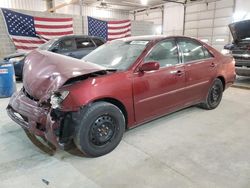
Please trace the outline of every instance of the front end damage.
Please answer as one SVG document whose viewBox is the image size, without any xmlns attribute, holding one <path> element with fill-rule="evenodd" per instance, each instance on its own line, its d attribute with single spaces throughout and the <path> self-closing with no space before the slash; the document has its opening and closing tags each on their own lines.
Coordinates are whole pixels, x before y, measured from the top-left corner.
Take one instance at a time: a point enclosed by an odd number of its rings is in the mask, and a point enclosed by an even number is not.
<svg viewBox="0 0 250 188">
<path fill-rule="evenodd" d="M 19 93 L 15 93 L 11 98 L 9 104 L 7 108 L 7 112 L 10 118 L 18 124 L 24 129 L 37 136 L 43 137 L 49 142 L 55 146 L 63 149 L 67 144 L 71 143 L 74 135 L 76 125 L 80 125 L 78 121 L 80 120 L 79 111 L 73 112 L 64 112 L 59 109 L 52 109 L 49 103 L 45 103 L 41 104 L 37 101 L 33 99 L 25 93 L 23 88 Z"/>
<path fill-rule="evenodd" d="M 103 68 L 90 63 L 77 60 L 48 52 L 42 52 L 36 51 L 29 55 L 26 59 L 24 70 L 23 88 L 12 96 L 6 110 L 10 118 L 18 124 L 24 129 L 33 135 L 35 135 L 43 138 L 58 148 L 64 149 L 67 144 L 71 143 L 74 136 L 75 129 L 81 119 L 79 116 L 80 112 L 84 105 L 84 103 L 74 108 L 69 107 L 65 109 L 60 107 L 60 105 L 66 97 L 70 96 L 70 91 L 65 91 L 61 89 L 66 85 L 68 87 L 76 82 L 81 82 L 92 77 L 103 75 L 107 73 Z"/>
<path fill-rule="evenodd" d="M 56 145 L 60 147 L 61 148 L 63 148 L 69 144 L 70 144 L 74 137 L 75 132 L 76 128 L 80 123 L 81 118 L 80 115 L 80 108 L 79 111 L 71 112 L 65 112 L 61 111 L 58 109 L 52 109 L 50 115 L 53 121 L 54 121 L 58 123 L 58 127 L 57 125 L 56 129 L 50 130 L 53 131 L 53 137 L 55 137 L 56 141 Z"/>
</svg>

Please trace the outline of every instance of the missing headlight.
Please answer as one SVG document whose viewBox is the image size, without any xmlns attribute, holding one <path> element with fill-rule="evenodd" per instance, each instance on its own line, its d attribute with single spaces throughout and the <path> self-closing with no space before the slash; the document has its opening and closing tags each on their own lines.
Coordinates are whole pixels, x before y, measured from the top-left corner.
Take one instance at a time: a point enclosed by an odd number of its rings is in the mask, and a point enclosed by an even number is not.
<svg viewBox="0 0 250 188">
<path fill-rule="evenodd" d="M 66 97 L 68 96 L 69 92 L 70 91 L 62 91 L 60 92 L 54 92 L 51 97 L 50 100 L 51 107 L 54 109 L 58 109 L 59 108 L 60 110 L 61 104 Z"/>
</svg>

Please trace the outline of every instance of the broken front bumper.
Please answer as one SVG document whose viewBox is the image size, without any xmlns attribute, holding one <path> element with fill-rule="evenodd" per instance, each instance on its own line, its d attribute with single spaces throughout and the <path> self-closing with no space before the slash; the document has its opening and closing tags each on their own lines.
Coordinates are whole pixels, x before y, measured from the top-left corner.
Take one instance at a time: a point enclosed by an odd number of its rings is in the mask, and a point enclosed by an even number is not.
<svg viewBox="0 0 250 188">
<path fill-rule="evenodd" d="M 23 128 L 27 130 L 31 133 L 35 135 L 43 137 L 55 146 L 59 147 L 57 135 L 56 137 L 55 132 L 58 129 L 59 125 L 57 122 L 53 121 L 50 115 L 50 110 L 48 107 L 46 108 L 39 105 L 38 101 L 33 100 L 30 98 L 21 90 L 20 92 L 15 92 L 17 93 L 13 94 L 11 98 L 8 106 L 6 110 L 10 118 L 18 124 Z"/>
</svg>

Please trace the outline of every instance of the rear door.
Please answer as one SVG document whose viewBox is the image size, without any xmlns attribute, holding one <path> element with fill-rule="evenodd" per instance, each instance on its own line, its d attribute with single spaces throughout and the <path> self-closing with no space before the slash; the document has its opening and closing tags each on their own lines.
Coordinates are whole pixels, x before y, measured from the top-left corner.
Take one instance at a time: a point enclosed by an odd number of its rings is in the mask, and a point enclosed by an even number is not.
<svg viewBox="0 0 250 188">
<path fill-rule="evenodd" d="M 214 58 L 210 52 L 201 44 L 197 41 L 192 39 L 186 38 L 179 38 L 178 41 L 178 45 L 180 49 L 182 57 L 182 60 L 185 66 L 186 80 L 186 98 L 189 103 L 192 103 L 196 101 L 199 101 L 205 97 L 211 85 L 212 80 L 213 81 L 217 74 L 217 65 Z"/>
<path fill-rule="evenodd" d="M 183 103 L 185 94 L 184 92 L 185 82 L 185 78 L 184 65 L 180 63 L 179 55 L 175 39 L 169 39 L 158 43 L 145 58 L 143 63 L 152 62 L 159 62 L 160 66 L 160 69 L 155 71 L 145 72 L 135 71 L 134 76 L 133 89 L 134 97 L 135 115 L 137 123 L 141 123 L 142 122 L 164 114 L 174 109 L 179 107 Z"/>
</svg>

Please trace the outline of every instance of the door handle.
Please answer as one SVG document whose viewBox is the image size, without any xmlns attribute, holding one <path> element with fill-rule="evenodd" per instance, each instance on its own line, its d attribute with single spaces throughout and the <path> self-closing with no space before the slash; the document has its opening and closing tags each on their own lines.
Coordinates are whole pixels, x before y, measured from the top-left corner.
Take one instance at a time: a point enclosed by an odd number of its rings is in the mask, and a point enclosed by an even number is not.
<svg viewBox="0 0 250 188">
<path fill-rule="evenodd" d="M 177 70 L 169 72 L 174 75 L 181 76 L 183 75 L 183 71 L 179 70 Z"/>
<path fill-rule="evenodd" d="M 183 75 L 183 71 L 179 70 L 176 72 L 177 77 L 178 76 L 182 76 Z"/>
<path fill-rule="evenodd" d="M 213 61 L 210 65 L 210 67 L 214 68 L 215 66 L 216 68 L 216 65 Z"/>
</svg>

